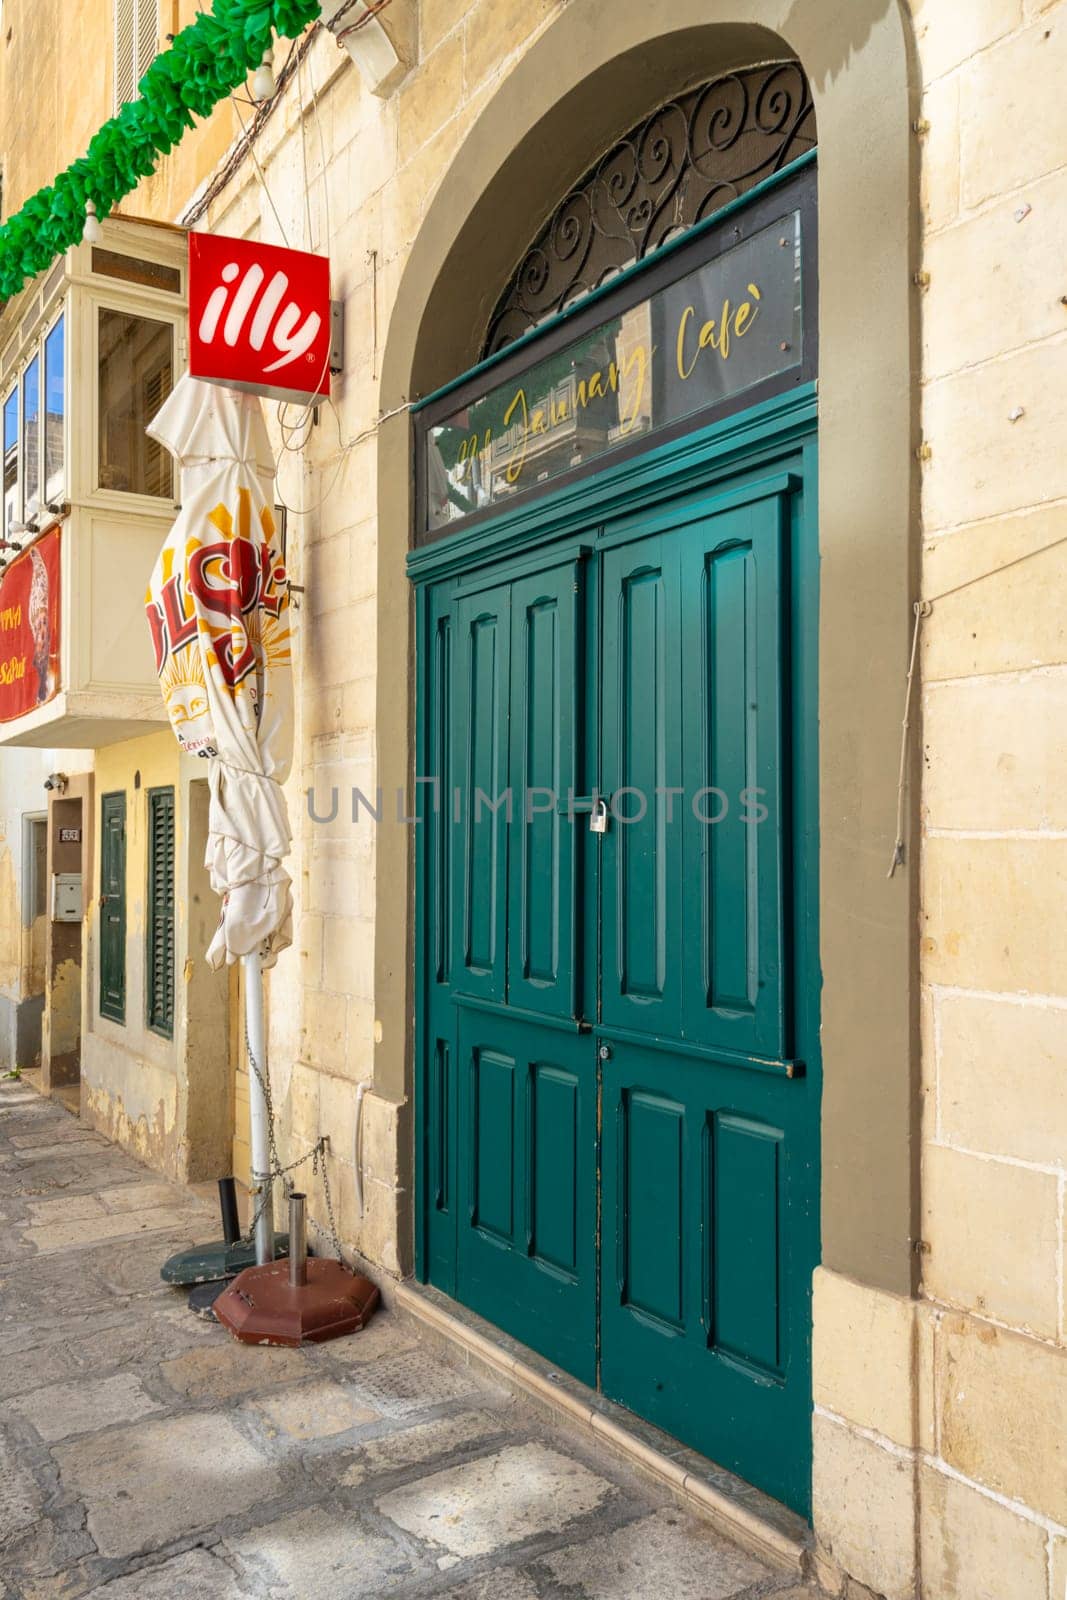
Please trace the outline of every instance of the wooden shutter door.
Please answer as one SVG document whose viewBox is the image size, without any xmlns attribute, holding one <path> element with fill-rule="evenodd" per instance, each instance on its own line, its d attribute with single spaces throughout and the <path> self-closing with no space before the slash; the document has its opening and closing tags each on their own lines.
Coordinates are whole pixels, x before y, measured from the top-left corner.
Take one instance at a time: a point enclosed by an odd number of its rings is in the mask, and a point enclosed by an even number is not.
<svg viewBox="0 0 1067 1600">
<path fill-rule="evenodd" d="M 146 969 L 147 1023 L 150 1028 L 170 1038 L 173 1032 L 175 980 L 175 812 L 173 787 L 150 789 L 148 796 L 148 912 L 146 932 Z"/>
<path fill-rule="evenodd" d="M 136 31 L 136 77 L 135 88 L 156 57 L 159 33 L 158 0 L 137 0 Z"/>
<path fill-rule="evenodd" d="M 100 976 L 99 1007 L 101 1015 L 119 1023 L 125 1023 L 126 974 L 125 969 L 126 910 L 126 799 L 124 791 L 102 795 L 101 808 L 101 897 L 100 920 Z"/>
<path fill-rule="evenodd" d="M 114 0 L 114 105 L 116 113 L 126 103 L 135 99 L 137 78 L 136 69 L 136 0 Z"/>
</svg>

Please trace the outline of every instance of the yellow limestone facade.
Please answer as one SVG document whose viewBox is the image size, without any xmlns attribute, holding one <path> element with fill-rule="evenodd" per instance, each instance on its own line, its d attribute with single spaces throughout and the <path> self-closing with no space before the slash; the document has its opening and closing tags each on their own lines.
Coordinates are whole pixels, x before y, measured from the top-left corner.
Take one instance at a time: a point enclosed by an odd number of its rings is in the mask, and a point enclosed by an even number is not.
<svg viewBox="0 0 1067 1600">
<path fill-rule="evenodd" d="M 1067 346 L 1067 300 L 1058 243 L 1067 222 L 1067 114 L 1059 88 L 1067 58 L 1067 7 L 1007 0 L 964 7 L 928 1 L 912 12 L 921 77 L 922 342 L 921 347 L 922 558 L 921 707 L 921 1296 L 910 1303 L 820 1273 L 815 1297 L 817 1525 L 839 1562 L 879 1592 L 981 1599 L 1064 1595 L 1067 1578 L 1067 1307 L 1064 1278 L 1067 1177 L 1067 818 L 1062 777 L 1067 679 L 1067 490 L 1057 398 Z M 870 1531 L 857 1540 L 860 1505 L 871 1505 Z"/>
<path fill-rule="evenodd" d="M 907 1600 L 1063 1600 L 1067 1589 L 1067 782 L 1067 470 L 1062 403 L 1067 346 L 1067 0 L 885 0 L 854 33 L 835 4 L 822 8 L 836 60 L 812 75 L 817 105 L 892 33 L 909 74 L 899 113 L 910 131 L 910 199 L 883 227 L 915 239 L 908 279 L 913 335 L 904 361 L 913 402 L 911 595 L 924 598 L 911 709 L 908 861 L 885 895 L 914 893 L 915 1036 L 896 1066 L 913 1087 L 913 1144 L 901 1154 L 913 1192 L 912 1289 L 858 1251 L 817 1271 L 814 1298 L 814 1523 L 817 1576 L 829 1590 Z M 296 600 L 296 759 L 288 793 L 294 832 L 295 945 L 270 977 L 270 1054 L 284 1160 L 329 1134 L 329 1168 L 342 1241 L 384 1275 L 412 1270 L 410 948 L 395 930 L 410 925 L 409 831 L 352 820 L 351 794 L 392 782 L 394 730 L 409 727 L 410 660 L 384 674 L 389 645 L 410 636 L 403 548 L 382 544 L 382 438 L 398 438 L 397 472 L 406 472 L 407 418 L 378 419 L 413 395 L 392 393 L 383 377 L 406 273 L 443 183 L 459 196 L 484 119 L 532 49 L 587 10 L 610 20 L 595 0 L 393 0 L 352 59 L 321 31 L 255 142 L 263 182 L 246 157 L 197 225 L 329 252 L 346 322 L 346 368 L 317 427 L 270 413 Z M 172 1169 L 184 1057 L 171 1081 L 147 1055 L 133 1073 L 120 1045 L 92 1027 L 88 1093 L 98 1122 L 121 1138 L 129 1085 L 161 1106 L 165 1138 L 132 1141 L 146 1160 Z M 129 211 L 184 222 L 238 128 L 225 109 L 129 201 Z M 66 141 L 38 149 L 31 187 L 75 151 L 109 108 L 85 78 L 69 106 Z M 717 3 L 717 19 L 762 27 L 766 54 L 783 53 L 802 3 Z M 888 779 L 878 822 L 860 846 L 889 866 L 895 797 Z M 609 144 L 649 106 L 606 109 L 591 90 L 588 113 Z M 138 752 L 122 747 L 97 759 L 96 791 L 127 780 Z M 4 26 L 37 27 L 48 7 L 7 0 Z M 865 140 L 859 103 L 852 160 L 876 168 L 882 152 Z M 677 88 L 716 73 L 710 57 L 680 65 Z M 356 1203 L 356 1109 L 362 1085 L 362 1207 Z M 29 173 L 9 153 L 26 131 L 8 117 L 5 173 Z M 903 718 L 908 652 L 901 648 L 892 685 Z M 313 1224 L 326 1221 L 322 1187 L 306 1180 Z"/>
<path fill-rule="evenodd" d="M 916 710 L 921 713 L 917 771 L 921 808 L 921 1283 L 917 1299 L 887 1295 L 822 1270 L 815 1276 L 815 1520 L 821 1543 L 839 1565 L 880 1594 L 967 1600 L 1062 1600 L 1067 1588 L 1067 1305 L 1064 1275 L 1067 1180 L 1067 812 L 1063 775 L 1067 705 L 1067 500 L 1059 401 L 1067 344 L 1067 294 L 1059 242 L 1067 225 L 1067 110 L 1059 88 L 1067 62 L 1067 6 L 1007 0 L 965 6 L 930 0 L 911 8 L 922 95 L 918 127 L 921 222 L 921 593 L 929 608 L 921 622 Z"/>
</svg>

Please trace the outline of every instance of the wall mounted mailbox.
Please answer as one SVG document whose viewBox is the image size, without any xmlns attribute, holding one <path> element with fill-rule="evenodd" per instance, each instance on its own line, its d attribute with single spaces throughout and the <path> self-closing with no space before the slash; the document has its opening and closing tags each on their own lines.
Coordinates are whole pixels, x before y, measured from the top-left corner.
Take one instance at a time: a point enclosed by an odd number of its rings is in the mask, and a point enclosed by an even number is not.
<svg viewBox="0 0 1067 1600">
<path fill-rule="evenodd" d="M 56 922 L 80 922 L 82 915 L 82 873 L 55 873 L 52 880 L 53 891 L 52 898 L 52 920 Z"/>
</svg>

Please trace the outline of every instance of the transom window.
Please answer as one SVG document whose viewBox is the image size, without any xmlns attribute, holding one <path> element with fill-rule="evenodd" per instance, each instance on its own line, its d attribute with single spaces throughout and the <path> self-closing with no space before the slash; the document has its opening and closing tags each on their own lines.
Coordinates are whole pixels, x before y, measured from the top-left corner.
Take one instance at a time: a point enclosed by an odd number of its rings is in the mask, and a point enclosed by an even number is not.
<svg viewBox="0 0 1067 1600">
<path fill-rule="evenodd" d="M 490 320 L 482 356 L 490 356 L 775 173 L 816 145 L 815 117 L 810 87 L 798 62 L 788 61 L 763 65 L 717 77 L 661 106 L 608 150 L 554 210 L 519 263 Z"/>
</svg>

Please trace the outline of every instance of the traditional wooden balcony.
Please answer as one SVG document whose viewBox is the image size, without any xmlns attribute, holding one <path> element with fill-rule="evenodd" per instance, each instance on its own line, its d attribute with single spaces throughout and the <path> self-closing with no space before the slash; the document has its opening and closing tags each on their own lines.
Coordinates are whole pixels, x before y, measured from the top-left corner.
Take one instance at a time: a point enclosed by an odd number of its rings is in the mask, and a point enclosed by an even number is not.
<svg viewBox="0 0 1067 1600">
<path fill-rule="evenodd" d="M 144 593 L 158 551 L 175 516 L 177 487 L 170 455 L 145 435 L 145 427 L 165 400 L 185 359 L 186 296 L 184 231 L 128 219 L 104 220 L 100 242 L 78 244 L 2 312 L 0 327 L 0 413 L 3 453 L 3 514 L 0 583 L 0 745 L 90 749 L 151 732 L 166 724 L 144 612 Z"/>
</svg>

